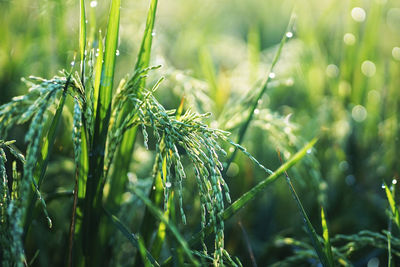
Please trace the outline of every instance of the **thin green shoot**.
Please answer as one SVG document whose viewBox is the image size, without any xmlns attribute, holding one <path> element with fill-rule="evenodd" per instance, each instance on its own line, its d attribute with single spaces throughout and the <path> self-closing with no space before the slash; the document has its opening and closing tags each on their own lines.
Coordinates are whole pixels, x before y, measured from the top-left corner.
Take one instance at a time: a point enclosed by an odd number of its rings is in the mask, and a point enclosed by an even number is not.
<svg viewBox="0 0 400 267">
<path fill-rule="evenodd" d="M 400 228 L 400 216 L 398 207 L 396 206 L 396 202 L 394 196 L 391 191 L 390 189 L 385 182 L 383 182 L 385 189 L 386 194 L 393 217 L 393 220 L 397 226 L 398 227 Z"/>
<path fill-rule="evenodd" d="M 133 246 L 139 250 L 140 250 L 139 238 L 134 234 L 129 231 L 128 229 L 120 219 L 114 215 L 110 213 L 107 209 L 103 207 L 103 210 L 107 216 L 111 221 L 116 228 L 128 239 Z M 146 249 L 146 259 L 150 261 L 153 265 L 157 266 L 161 266 L 158 263 L 150 253 Z"/>
<path fill-rule="evenodd" d="M 325 214 L 324 208 L 322 206 L 321 209 L 321 221 L 323 233 L 324 245 L 324 249 L 326 256 L 327 254 L 327 259 L 330 265 L 330 266 L 334 266 L 334 262 L 333 258 L 332 249 L 330 241 L 329 231 Z"/>
<path fill-rule="evenodd" d="M 285 170 L 284 175 L 285 173 L 287 183 L 294 199 L 297 205 L 299 210 L 302 217 L 310 238 L 312 242 L 314 248 L 320 260 L 322 265 L 325 267 L 333 267 L 333 266 L 328 259 L 328 257 L 326 253 L 322 247 L 317 234 L 309 219 L 307 214 L 301 202 L 301 201 L 296 192 L 289 176 Z M 282 159 L 278 150 L 278 154 L 281 161 L 282 163 Z"/>
</svg>

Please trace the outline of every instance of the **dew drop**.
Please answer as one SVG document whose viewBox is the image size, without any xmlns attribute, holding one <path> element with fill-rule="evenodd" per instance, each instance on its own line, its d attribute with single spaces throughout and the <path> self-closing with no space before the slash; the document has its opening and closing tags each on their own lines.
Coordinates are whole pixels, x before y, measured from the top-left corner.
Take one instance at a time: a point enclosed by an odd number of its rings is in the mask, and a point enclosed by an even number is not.
<svg viewBox="0 0 400 267">
<path fill-rule="evenodd" d="M 172 186 L 171 182 L 166 182 L 165 184 L 166 188 L 170 188 Z"/>
<path fill-rule="evenodd" d="M 368 77 L 371 77 L 375 75 L 376 71 L 376 67 L 374 63 L 371 61 L 367 60 L 363 62 L 361 66 L 361 70 L 364 75 Z"/>
<path fill-rule="evenodd" d="M 116 52 L 116 56 L 119 56 L 120 54 L 120 52 L 117 48 Z"/>
<path fill-rule="evenodd" d="M 343 171 L 344 171 L 348 170 L 349 166 L 349 165 L 347 161 L 341 161 L 339 164 L 339 168 Z"/>
<path fill-rule="evenodd" d="M 379 264 L 380 262 L 378 258 L 374 257 L 375 258 L 371 258 L 368 262 L 367 267 L 379 267 Z"/>
<path fill-rule="evenodd" d="M 156 187 L 154 186 L 151 188 L 154 190 L 156 190 Z"/>
<path fill-rule="evenodd" d="M 397 184 L 397 180 L 395 179 L 394 179 L 392 180 L 392 184 L 395 184 L 393 185 Z"/>
<path fill-rule="evenodd" d="M 334 64 L 329 64 L 326 69 L 326 75 L 331 78 L 334 78 L 338 76 L 339 74 L 339 68 Z"/>
<path fill-rule="evenodd" d="M 256 115 L 260 113 L 259 109 L 255 109 L 254 112 L 255 116 Z"/>
<path fill-rule="evenodd" d="M 355 44 L 356 40 L 356 37 L 351 33 L 347 33 L 345 34 L 344 35 L 343 40 L 345 44 L 350 46 Z"/>
<path fill-rule="evenodd" d="M 307 154 L 311 154 L 312 150 L 311 148 L 307 150 Z"/>
<path fill-rule="evenodd" d="M 71 64 L 72 68 L 75 64 L 75 61 L 72 61 Z"/>
<path fill-rule="evenodd" d="M 350 175 L 346 176 L 345 180 L 346 184 L 350 186 L 353 185 L 354 185 L 355 181 L 355 179 L 354 175 Z"/>
<path fill-rule="evenodd" d="M 366 17 L 366 13 L 364 9 L 360 7 L 354 7 L 351 12 L 351 15 L 354 21 L 358 22 L 362 22 L 364 21 Z"/>
<path fill-rule="evenodd" d="M 285 83 L 286 86 L 290 87 L 294 85 L 294 79 L 292 78 L 290 78 L 286 80 Z"/>
<path fill-rule="evenodd" d="M 85 22 L 87 25 L 88 21 L 88 20 L 86 20 Z"/>
<path fill-rule="evenodd" d="M 274 72 L 270 72 L 269 77 L 270 78 L 272 79 L 276 77 L 276 76 Z"/>
<path fill-rule="evenodd" d="M 384 189 L 385 189 L 385 187 L 384 183 L 382 183 L 381 188 Z"/>
<path fill-rule="evenodd" d="M 47 219 L 48 226 L 51 230 L 52 226 L 52 221 L 48 216 Z"/>
<path fill-rule="evenodd" d="M 356 105 L 352 110 L 352 116 L 355 121 L 360 122 L 364 121 L 367 117 L 367 110 L 361 105 Z"/>
<path fill-rule="evenodd" d="M 400 61 L 400 47 L 394 47 L 392 50 L 392 55 L 395 60 Z"/>
<path fill-rule="evenodd" d="M 90 7 L 94 8 L 95 7 L 97 6 L 98 2 L 96 1 L 91 1 L 90 3 Z"/>
<path fill-rule="evenodd" d="M 155 34 L 157 33 L 153 31 L 151 34 L 153 36 L 157 35 Z"/>
<path fill-rule="evenodd" d="M 293 33 L 291 32 L 287 32 L 286 35 L 287 38 L 292 38 L 293 37 Z"/>
</svg>

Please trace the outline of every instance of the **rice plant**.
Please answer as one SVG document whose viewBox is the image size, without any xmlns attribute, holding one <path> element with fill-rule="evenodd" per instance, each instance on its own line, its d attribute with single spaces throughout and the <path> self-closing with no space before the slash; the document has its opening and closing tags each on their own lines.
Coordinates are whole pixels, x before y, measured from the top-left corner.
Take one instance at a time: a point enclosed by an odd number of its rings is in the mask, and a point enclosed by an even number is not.
<svg viewBox="0 0 400 267">
<path fill-rule="evenodd" d="M 215 266 L 241 264 L 231 258 L 224 248 L 224 222 L 266 185 L 277 178 L 281 170 L 275 173 L 264 167 L 240 145 L 230 140 L 228 132 L 208 127 L 203 121 L 210 114 L 198 114 L 188 108 L 185 112 L 165 109 L 153 95 L 163 78 L 154 84 L 152 88 L 146 89 L 146 74 L 159 67 L 148 67 L 157 5 L 157 0 L 151 1 L 145 31 L 133 73 L 122 80 L 114 93 L 113 89 L 120 15 L 120 0 L 112 1 L 104 45 L 100 31 L 97 49 L 86 40 L 86 19 L 85 2 L 80 0 L 79 52 L 80 58 L 79 69 L 75 69 L 75 60 L 69 71 L 63 70 L 60 75 L 48 80 L 32 76 L 23 81 L 29 86 L 29 92 L 25 95 L 13 98 L 11 102 L 1 106 L 0 122 L 1 136 L 7 136 L 10 128 L 29 122 L 29 129 L 25 137 L 27 144 L 26 159 L 11 147 L 12 142 L 1 142 L 2 147 L 10 151 L 23 165 L 23 175 L 7 178 L 4 166 L 6 158 L 2 148 L 2 220 L 4 224 L 2 230 L 3 262 L 5 266 L 21 266 L 27 263 L 23 243 L 32 228 L 33 210 L 37 201 L 48 222 L 48 227 L 52 229 L 52 222 L 40 189 L 44 178 L 67 97 L 73 99 L 72 138 L 74 153 L 75 175 L 67 257 L 69 266 L 80 265 L 94 266 L 102 263 L 103 259 L 98 252 L 107 246 L 107 240 L 118 228 L 139 249 L 143 262 L 157 265 L 158 251 L 155 258 L 147 249 L 150 240 L 137 237 L 132 239 L 126 227 L 111 213 L 117 209 L 123 192 L 134 140 L 138 130 L 142 133 L 145 147 L 149 149 L 149 128 L 155 139 L 155 158 L 153 170 L 153 194 L 148 198 L 138 189 L 132 188 L 133 193 L 141 199 L 155 218 L 154 229 L 143 231 L 154 231 L 158 229 L 155 219 L 168 228 L 176 239 L 185 259 L 195 266 L 210 259 Z M 224 169 L 222 158 L 227 155 L 221 145 L 223 141 L 244 153 L 252 161 L 271 176 L 255 190 L 225 209 L 225 203 L 230 203 L 229 189 L 223 175 Z M 189 160 L 194 171 L 201 208 L 201 231 L 202 252 L 194 252 L 180 234 L 174 222 L 169 220 L 169 214 L 177 202 L 182 224 L 187 224 L 184 207 L 183 184 L 187 176 L 182 161 L 183 156 Z M 204 239 L 210 232 L 214 232 L 214 244 L 210 253 Z M 117 228 L 112 230 L 102 219 L 106 214 Z M 304 151 L 281 169 L 285 169 L 305 155 Z M 121 167 L 117 162 L 121 159 L 128 162 Z M 244 126 L 245 130 L 251 119 L 251 115 Z M 156 241 L 163 243 L 165 236 Z M 55 109 L 55 114 L 51 115 L 50 109 Z M 260 96 L 267 86 L 263 85 Z M 107 236 L 100 236 L 100 230 Z M 105 185 L 110 189 L 105 192 Z"/>
<path fill-rule="evenodd" d="M 398 30 L 399 4 L 394 1 L 309 2 L 294 6 L 293 1 L 275 2 L 254 0 L 225 2 L 177 0 L 166 4 L 158 1 L 63 1 L 43 2 L 19 1 L 0 1 L 1 12 L 0 81 L 1 92 L 0 121 L 0 245 L 0 258 L 4 266 L 47 266 L 63 264 L 69 266 L 245 266 L 250 265 L 295 266 L 376 266 L 380 263 L 395 266 L 400 256 L 398 197 L 395 193 L 399 170 L 398 158 L 399 64 Z M 16 81 L 22 75 L 23 90 Z M 21 35 L 21 28 L 30 33 Z"/>
</svg>

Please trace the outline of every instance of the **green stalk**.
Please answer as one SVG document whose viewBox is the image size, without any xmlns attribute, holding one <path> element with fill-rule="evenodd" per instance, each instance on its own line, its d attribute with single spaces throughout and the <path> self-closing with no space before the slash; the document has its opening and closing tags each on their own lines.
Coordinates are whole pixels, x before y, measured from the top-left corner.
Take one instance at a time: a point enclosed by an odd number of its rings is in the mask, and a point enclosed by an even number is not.
<svg viewBox="0 0 400 267">
<path fill-rule="evenodd" d="M 324 246 L 325 244 L 324 251 L 327 256 L 327 259 L 330 266 L 334 266 L 334 263 L 332 251 L 332 247 L 330 242 L 329 231 L 327 224 L 325 213 L 325 212 L 322 206 L 321 209 L 321 221 L 323 232 Z"/>
<path fill-rule="evenodd" d="M 322 247 L 317 234 L 309 219 L 309 218 L 302 204 L 300 199 L 297 194 L 291 181 L 291 180 L 286 171 L 285 172 L 286 180 L 293 197 L 297 205 L 299 210 L 302 217 L 310 238 L 312 242 L 314 248 L 322 265 L 325 267 L 333 267 L 333 263 L 331 263 L 328 259 L 328 258 L 327 254 Z"/>
<path fill-rule="evenodd" d="M 80 19 L 79 38 L 80 55 L 81 63 L 80 61 L 81 75 L 81 79 L 82 85 L 84 85 L 85 59 L 86 38 L 86 22 L 85 7 L 84 0 L 80 0 Z"/>
<path fill-rule="evenodd" d="M 396 205 L 395 199 L 390 189 L 387 185 L 388 184 L 384 183 L 386 195 L 388 200 L 391 211 L 393 216 L 393 220 L 397 226 L 398 227 L 400 228 L 400 214 L 398 209 Z"/>
<path fill-rule="evenodd" d="M 108 202 L 112 209 L 118 207 L 122 200 L 122 193 L 126 184 L 129 167 L 132 157 L 137 130 L 137 127 L 130 128 L 132 129 L 127 130 L 118 149 L 114 169 L 111 180 Z M 154 28 L 158 0 L 152 0 L 150 6 L 147 17 L 146 25 L 140 49 L 137 57 L 137 61 L 133 72 L 147 68 L 149 65 L 153 35 L 152 35 Z M 121 115 L 123 117 L 131 111 L 133 107 L 129 104 L 126 104 Z M 140 94 L 141 89 L 145 86 L 146 79 L 143 78 L 138 88 L 135 88 L 135 93 Z"/>
<path fill-rule="evenodd" d="M 103 41 L 101 31 L 99 31 L 99 39 L 98 44 L 99 42 L 98 49 L 98 54 L 96 62 L 95 71 L 95 76 L 94 91 L 93 95 L 94 97 L 93 102 L 94 100 L 94 104 L 93 111 L 95 115 L 97 112 L 97 106 L 99 95 L 100 86 L 101 78 L 101 74 L 102 70 L 104 53 L 103 52 Z"/>
<path fill-rule="evenodd" d="M 86 264 L 90 266 L 94 266 L 101 260 L 96 256 L 97 248 L 99 245 L 99 235 L 98 231 L 101 217 L 101 213 L 103 190 L 102 185 L 104 162 L 105 147 L 109 122 L 111 110 L 111 104 L 115 65 L 118 41 L 120 14 L 120 0 L 112 0 L 107 30 L 105 46 L 104 63 L 102 68 L 95 122 L 93 141 L 91 147 L 89 155 L 89 171 L 86 186 L 86 191 L 84 207 L 84 213 L 82 229 L 83 235 L 83 246 Z"/>
<path fill-rule="evenodd" d="M 129 229 L 121 222 L 119 218 L 112 214 L 107 210 L 104 207 L 103 209 L 105 213 L 112 222 L 117 229 L 128 239 L 133 246 L 139 250 L 141 250 L 142 249 L 139 242 L 139 238 L 129 231 Z M 146 260 L 150 261 L 153 265 L 158 266 L 160 265 L 158 263 L 151 254 L 146 250 L 145 249 Z"/>
<path fill-rule="evenodd" d="M 393 219 L 389 218 L 388 229 L 387 237 L 388 247 L 387 245 L 388 251 L 388 267 L 392 267 L 393 266 L 392 261 L 392 246 L 391 242 L 392 230 L 392 220 Z M 391 189 L 391 192 L 394 199 L 395 196 L 395 186 L 393 185 Z"/>
</svg>

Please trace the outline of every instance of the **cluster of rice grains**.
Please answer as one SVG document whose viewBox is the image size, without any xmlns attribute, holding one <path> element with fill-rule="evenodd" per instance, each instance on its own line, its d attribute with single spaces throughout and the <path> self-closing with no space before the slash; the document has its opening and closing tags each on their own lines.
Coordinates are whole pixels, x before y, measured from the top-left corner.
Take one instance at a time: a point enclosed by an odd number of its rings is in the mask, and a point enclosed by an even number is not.
<svg viewBox="0 0 400 267">
<path fill-rule="evenodd" d="M 137 126 L 142 130 L 145 148 L 148 148 L 148 138 L 147 127 L 151 128 L 156 139 L 156 157 L 154 165 L 154 178 L 161 175 L 164 192 L 164 208 L 167 209 L 171 191 L 175 191 L 179 199 L 179 207 L 183 223 L 187 223 L 183 207 L 182 181 L 186 176 L 184 167 L 181 161 L 182 148 L 193 166 L 200 197 L 201 207 L 201 221 L 202 229 L 211 224 L 216 232 L 214 261 L 218 264 L 222 261 L 224 242 L 224 225 L 222 214 L 224 207 L 224 198 L 230 203 L 229 190 L 222 176 L 223 167 L 218 155 L 227 155 L 217 142 L 227 138 L 227 132 L 207 127 L 201 120 L 210 114 L 197 114 L 188 109 L 184 114 L 180 114 L 174 110 L 167 110 L 154 98 L 153 93 L 161 81 L 161 79 L 150 91 L 143 90 L 140 97 L 131 91 L 128 82 L 114 99 L 113 124 L 110 132 L 107 156 L 109 165 L 117 145 L 122 138 L 122 134 L 130 127 Z M 127 100 L 134 107 L 128 115 L 121 121 L 117 117 Z M 204 254 L 208 252 L 203 241 Z"/>
<path fill-rule="evenodd" d="M 23 163 L 25 161 L 23 155 L 16 151 L 11 145 L 16 141 L 6 141 L 0 140 L 0 221 L 0 244 L 2 248 L 3 266 L 9 266 L 6 264 L 14 262 L 21 263 L 25 260 L 23 245 L 21 241 L 22 232 L 22 228 L 20 225 L 23 215 L 19 198 L 21 196 L 20 187 L 18 186 L 20 175 L 17 171 L 17 161 L 12 161 L 12 175 L 10 180 L 7 176 L 5 165 L 7 160 L 5 151 L 8 151 L 14 158 Z"/>
<path fill-rule="evenodd" d="M 48 115 L 47 110 L 54 105 L 60 93 L 66 87 L 67 79 L 63 77 L 55 77 L 49 80 L 30 76 L 30 80 L 22 79 L 29 87 L 29 91 L 26 95 L 15 97 L 10 102 L 0 106 L 0 137 L 6 137 L 9 129 L 16 125 L 25 123 L 31 121 L 25 140 L 28 144 L 27 148 L 26 159 L 18 152 L 11 147 L 9 142 L 5 142 L 1 141 L 1 150 L 0 163 L 2 184 L 1 189 L 1 200 L 2 210 L 1 214 L 2 228 L 1 228 L 4 263 L 16 262 L 18 264 L 22 264 L 24 257 L 22 238 L 23 229 L 22 224 L 30 194 L 29 189 L 32 183 L 35 192 L 41 204 L 50 228 L 51 226 L 51 221 L 47 213 L 45 203 L 40 193 L 38 185 L 34 177 L 35 168 L 38 161 L 40 151 L 40 145 Z M 18 174 L 14 163 L 13 177 L 7 180 L 4 164 L 6 160 L 4 152 L 5 147 L 18 160 L 25 165 L 22 180 L 17 180 Z M 13 189 L 9 194 L 9 188 Z"/>
</svg>

